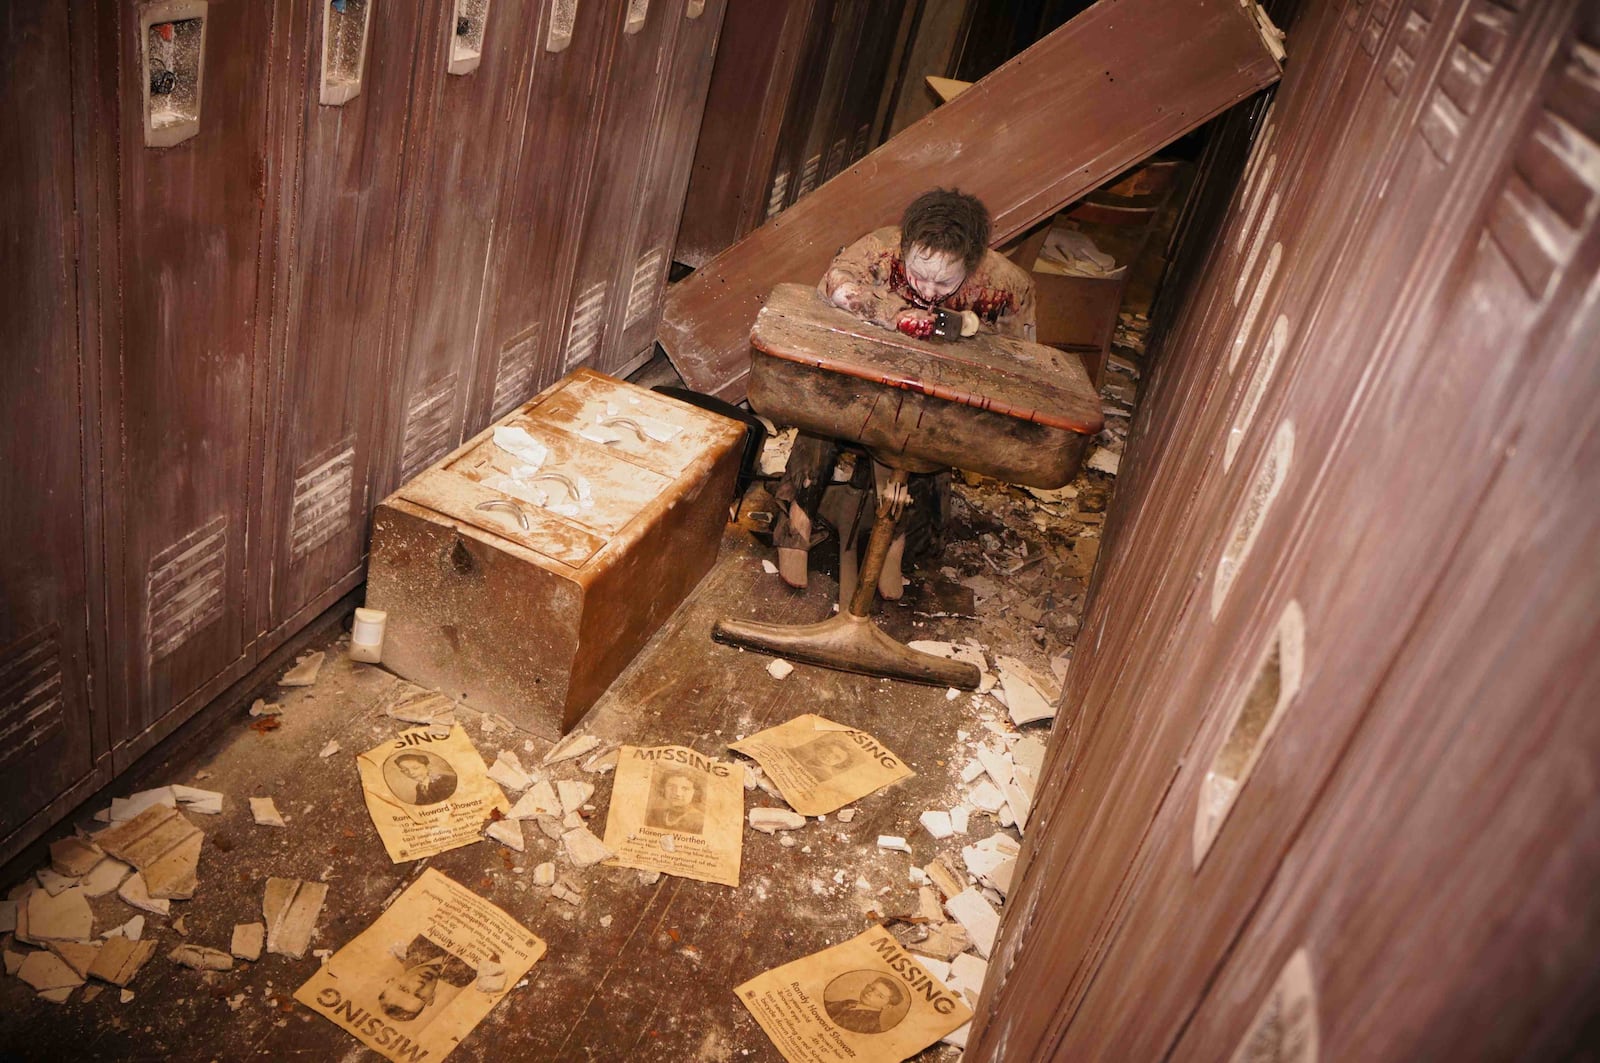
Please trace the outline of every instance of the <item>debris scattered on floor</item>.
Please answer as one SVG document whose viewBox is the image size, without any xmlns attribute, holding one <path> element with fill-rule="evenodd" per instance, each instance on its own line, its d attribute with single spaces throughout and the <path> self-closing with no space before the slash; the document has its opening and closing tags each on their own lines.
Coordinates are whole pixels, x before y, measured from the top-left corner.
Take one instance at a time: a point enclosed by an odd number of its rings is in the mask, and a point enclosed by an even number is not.
<svg viewBox="0 0 1600 1063">
<path fill-rule="evenodd" d="M 304 655 L 298 659 L 295 665 L 282 675 L 277 684 L 282 687 L 302 687 L 314 685 L 317 681 L 326 656 L 325 651 L 318 650 Z"/>
<path fill-rule="evenodd" d="M 484 830 L 484 836 L 518 852 L 524 852 L 526 848 L 525 838 L 520 820 L 502 819 L 491 822 Z"/>
<path fill-rule="evenodd" d="M 178 809 L 156 803 L 131 819 L 108 828 L 94 836 L 95 843 L 108 854 L 130 864 L 139 871 L 145 892 L 153 899 L 186 899 L 192 897 L 197 886 L 197 867 L 205 836 Z"/>
<path fill-rule="evenodd" d="M 794 667 L 791 663 L 780 658 L 775 658 L 768 663 L 766 670 L 774 679 L 783 680 L 793 673 Z"/>
<path fill-rule="evenodd" d="M 256 922 L 235 925 L 232 932 L 230 951 L 234 957 L 250 961 L 258 960 L 262 954 L 265 943 L 266 928 L 264 923 Z"/>
<path fill-rule="evenodd" d="M 605 829 L 605 843 L 617 856 L 612 865 L 651 870 L 731 886 L 738 886 L 743 844 L 744 767 L 739 763 L 714 759 L 682 746 L 642 747 L 622 746 Z M 660 842 L 665 835 L 673 838 L 670 850 Z"/>
<path fill-rule="evenodd" d="M 233 969 L 234 959 L 230 954 L 211 948 L 191 943 L 177 945 L 168 955 L 168 959 L 181 966 L 200 971 L 226 971 Z"/>
<path fill-rule="evenodd" d="M 586 827 L 578 826 L 565 831 L 561 836 L 561 842 L 568 858 L 576 867 L 585 868 L 612 858 L 616 854 Z"/>
<path fill-rule="evenodd" d="M 430 727 L 412 728 L 358 756 L 357 763 L 366 807 L 390 857 L 396 863 L 422 858 L 479 841 L 484 824 L 494 812 L 503 815 L 512 808 L 462 727 L 456 723 L 442 736 Z"/>
<path fill-rule="evenodd" d="M 602 743 L 598 737 L 588 734 L 575 732 L 568 735 L 559 742 L 544 756 L 542 763 L 547 766 L 583 756 L 598 748 Z"/>
<path fill-rule="evenodd" d="M 268 952 L 298 959 L 304 956 L 328 891 L 328 886 L 324 883 L 274 877 L 269 877 L 265 885 L 262 908 L 266 930 L 266 948 Z"/>
<path fill-rule="evenodd" d="M 748 811 L 748 822 L 752 829 L 768 834 L 774 834 L 778 831 L 798 830 L 806 826 L 806 817 L 790 810 L 767 807 L 755 807 Z"/>
<path fill-rule="evenodd" d="M 521 792 L 533 784 L 534 780 L 523 767 L 516 753 L 511 750 L 502 750 L 488 771 L 489 778 L 506 789 Z"/>
<path fill-rule="evenodd" d="M 819 715 L 805 714 L 728 746 L 756 760 L 790 806 L 804 815 L 824 815 L 914 774 L 896 755 L 870 734 L 830 721 Z"/>
<path fill-rule="evenodd" d="M 443 1059 L 518 984 L 545 952 L 545 943 L 504 911 L 430 867 L 364 931 L 337 951 L 294 994 L 294 999 L 328 1019 L 394 1063 L 420 1059 Z M 373 1021 L 353 1021 L 353 1015 L 373 1016 Z"/>
<path fill-rule="evenodd" d="M 154 941 L 145 941 L 134 938 L 118 936 L 107 938 L 89 969 L 89 976 L 119 987 L 126 987 L 155 953 L 157 946 Z"/>
<path fill-rule="evenodd" d="M 335 740 L 329 740 L 321 749 L 317 755 L 322 759 L 327 759 L 340 752 L 341 748 L 340 744 Z"/>
<path fill-rule="evenodd" d="M 875 926 L 855 938 L 771 970 L 737 987 L 735 993 L 788 1061 L 802 1063 L 825 1058 L 900 1060 L 915 1054 L 969 1021 L 972 1013 L 966 1002 L 918 964 L 885 929 Z M 821 1054 L 813 1045 L 827 1046 L 827 1055 Z"/>
<path fill-rule="evenodd" d="M 286 824 L 276 807 L 272 797 L 249 797 L 249 804 L 254 822 L 259 825 L 278 827 L 285 827 Z"/>
<path fill-rule="evenodd" d="M 264 699 L 258 698 L 252 704 L 247 714 L 252 717 L 276 716 L 283 714 L 283 706 L 275 703 L 269 703 Z"/>
<path fill-rule="evenodd" d="M 52 843 L 49 848 L 52 871 L 66 878 L 77 878 L 85 875 L 101 862 L 105 854 L 97 845 L 74 836 L 70 836 Z"/>
</svg>

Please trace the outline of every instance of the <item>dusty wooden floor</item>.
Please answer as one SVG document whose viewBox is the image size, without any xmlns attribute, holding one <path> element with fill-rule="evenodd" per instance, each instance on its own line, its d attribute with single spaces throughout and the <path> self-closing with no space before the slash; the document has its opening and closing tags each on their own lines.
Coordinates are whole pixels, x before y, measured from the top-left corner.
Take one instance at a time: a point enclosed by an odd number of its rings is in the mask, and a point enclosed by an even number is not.
<svg viewBox="0 0 1600 1063">
<path fill-rule="evenodd" d="M 1001 828 L 990 816 L 975 816 L 969 833 L 936 842 L 917 825 L 922 810 L 950 808 L 966 789 L 958 773 L 992 729 L 1015 730 L 995 699 L 848 675 L 799 664 L 783 681 L 766 673 L 767 657 L 714 644 L 708 630 L 723 614 L 794 623 L 827 616 L 838 586 L 825 556 L 808 592 L 791 592 L 761 567 L 771 550 L 731 525 L 715 569 L 590 714 L 581 728 L 612 744 L 681 744 L 720 757 L 730 742 L 808 711 L 872 732 L 917 770 L 916 776 L 860 801 L 853 822 L 811 820 L 787 848 L 778 838 L 745 829 L 742 882 L 737 889 L 666 876 L 648 885 L 638 871 L 561 864 L 558 846 L 529 823 L 522 855 L 488 840 L 420 862 L 390 863 L 363 805 L 354 756 L 406 726 L 381 712 L 400 682 L 381 668 L 349 663 L 337 638 L 316 686 L 263 692 L 286 706 L 277 730 L 261 730 L 243 713 L 176 758 L 141 766 L 116 792 L 184 782 L 226 793 L 221 815 L 191 817 L 206 833 L 196 897 L 172 907 L 186 922 L 187 941 L 227 950 L 233 925 L 258 920 L 267 876 L 321 880 L 331 887 L 311 948 L 336 950 L 368 926 L 391 897 L 431 865 L 504 908 L 549 943 L 545 958 L 451 1056 L 460 1060 L 776 1061 L 781 1058 L 732 992 L 734 985 L 853 935 L 917 906 L 910 870 L 941 854 L 959 870 L 959 848 Z M 0 978 L 0 1059 L 212 1060 L 380 1058 L 290 997 L 320 961 L 269 955 L 226 972 L 198 973 L 175 966 L 165 955 L 184 938 L 163 917 L 149 916 L 146 931 L 160 946 L 124 1004 L 113 987 L 89 999 L 81 988 L 63 1006 L 44 1002 L 17 978 Z M 1071 648 L 1113 478 L 1087 469 L 1063 492 L 1041 497 L 995 483 L 957 484 L 949 543 L 937 563 L 915 577 L 905 600 L 882 610 L 883 624 L 896 637 L 980 642 L 990 656 L 1015 655 L 1046 676 Z M 1101 387 L 1113 428 L 1101 440 L 1111 456 L 1121 451 L 1142 343 L 1143 321 L 1118 333 L 1129 342 Z M 549 743 L 528 733 L 486 728 L 469 710 L 460 714 L 485 761 L 507 748 L 536 765 Z M 532 884 L 532 867 L 552 859 L 585 895 L 577 908 Z M 587 774 L 572 760 L 549 773 L 597 783 L 591 828 L 603 834 L 612 776 Z M 288 822 L 285 829 L 254 825 L 246 798 L 271 795 Z M 97 935 L 135 914 L 113 894 L 94 901 Z M 0 888 L 11 889 L 33 871 L 36 859 L 6 868 Z M 906 836 L 911 855 L 876 848 L 880 833 Z M 959 1050 L 936 1044 L 917 1059 L 955 1061 Z M 95 829 L 88 806 L 69 825 Z M 756 790 L 745 804 L 780 804 Z M 343 748 L 328 758 L 318 754 L 331 739 Z"/>
</svg>

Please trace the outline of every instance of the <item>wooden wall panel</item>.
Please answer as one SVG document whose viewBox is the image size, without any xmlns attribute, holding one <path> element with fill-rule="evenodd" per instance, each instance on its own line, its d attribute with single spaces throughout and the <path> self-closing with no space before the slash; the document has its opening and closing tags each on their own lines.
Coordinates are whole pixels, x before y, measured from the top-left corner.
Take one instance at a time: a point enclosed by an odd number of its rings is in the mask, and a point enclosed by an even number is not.
<svg viewBox="0 0 1600 1063">
<path fill-rule="evenodd" d="M 1207 1058 L 1230 1053 L 1278 971 L 1302 941 L 1257 932 L 1252 923 L 1265 895 L 1295 897 L 1306 914 L 1318 907 L 1318 886 L 1283 872 L 1309 821 L 1341 825 L 1319 848 L 1320 872 L 1340 878 L 1369 913 L 1436 893 L 1446 867 L 1468 865 L 1466 850 L 1437 845 L 1412 861 L 1377 847 L 1383 805 L 1353 795 L 1371 791 L 1372 766 L 1350 753 L 1425 717 L 1440 734 L 1462 732 L 1417 685 L 1403 698 L 1387 692 L 1407 646 L 1434 638 L 1445 652 L 1467 652 L 1460 627 L 1441 632 L 1430 601 L 1456 591 L 1454 544 L 1471 541 L 1511 440 L 1521 434 L 1529 387 L 1558 356 L 1550 337 L 1581 334 L 1574 321 L 1595 273 L 1587 236 L 1594 193 L 1579 176 L 1593 132 L 1561 138 L 1563 161 L 1540 152 L 1552 129 L 1582 129 L 1541 102 L 1537 90 L 1563 67 L 1552 59 L 1574 6 L 1420 2 L 1409 5 L 1308 4 L 1290 32 L 1291 65 L 1213 243 L 1185 252 L 1202 266 L 1157 346 L 1064 698 L 1069 726 L 1053 746 L 987 996 L 973 1042 L 975 1058 L 1156 1058 L 1184 1039 Z M 1194 822 L 1204 779 L 1273 627 L 1292 600 L 1306 617 L 1302 683 L 1199 871 L 1194 870 Z M 1466 1046 L 1440 1004 L 1422 1040 L 1384 1039 L 1364 1003 L 1341 1011 L 1350 1032 L 1330 1059 L 1383 1047 L 1385 1059 L 1451 1056 Z M 1216 580 L 1283 424 L 1295 426 L 1290 469 L 1225 597 L 1214 599 Z M 1448 1000 L 1457 971 L 1427 966 L 1444 942 L 1442 922 L 1432 941 L 1389 957 L 1430 1001 Z M 1360 943 L 1343 959 L 1337 922 L 1326 924 L 1312 968 L 1338 967 L 1367 988 L 1383 982 Z M 1434 765 L 1385 754 L 1385 794 L 1425 790 Z M 1524 699 L 1474 700 L 1508 728 L 1530 712 Z M 1207 994 L 1227 957 L 1253 993 Z M 1546 832 L 1546 845 L 1596 848 L 1595 831 L 1576 822 L 1571 833 Z M 1518 769 L 1479 758 L 1475 783 L 1502 788 Z M 1202 1002 L 1234 1039 L 1203 1038 L 1190 1027 Z M 1471 99 L 1452 96 L 1464 46 L 1476 55 Z M 1532 946 L 1491 951 L 1479 953 L 1507 968 L 1535 961 Z M 1549 720 L 1587 738 L 1569 702 L 1549 707 Z M 1527 1032 L 1540 1006 L 1529 1001 L 1506 1027 Z M 1534 919 L 1516 900 L 1496 908 L 1494 918 Z M 1506 823 L 1507 836 L 1536 845 L 1527 827 Z M 1542 303 L 1568 277 L 1567 304 Z M 1394 866 L 1385 884 L 1373 875 L 1374 860 Z M 1438 121 L 1450 100 L 1447 148 Z M 1456 1052 L 1412 1050 L 1456 1041 Z M 1489 977 L 1472 980 L 1487 1004 Z M 1339 781 L 1365 771 L 1366 787 Z"/>
<path fill-rule="evenodd" d="M 109 677 L 113 731 L 128 756 L 153 741 L 248 666 L 246 579 L 260 546 L 249 534 L 250 485 L 259 468 L 251 443 L 261 438 L 263 409 L 256 387 L 257 270 L 261 252 L 270 49 L 277 28 L 272 4 L 212 3 L 206 15 L 204 78 L 198 134 L 171 148 L 145 148 L 140 83 L 146 76 L 137 30 L 141 5 L 129 0 L 120 5 L 116 87 L 123 105 L 119 133 L 119 349 L 103 383 L 116 429 L 105 431 L 107 482 L 106 537 L 111 556 L 110 643 L 122 653 L 118 676 Z"/>
<path fill-rule="evenodd" d="M 804 202 L 804 207 L 774 219 L 675 286 L 669 294 L 659 339 L 691 386 L 740 399 L 748 369 L 748 329 L 765 295 L 779 281 L 815 282 L 839 247 L 878 226 L 894 223 L 908 200 L 935 182 L 953 183 L 984 198 L 995 217 L 995 241 L 1003 241 L 1149 153 L 1276 79 L 1278 69 L 1248 14 L 1226 4 L 1169 4 L 1156 0 L 1118 0 L 1097 5 L 1007 64 L 956 100 L 874 151 Z M 1064 124 L 1075 129 L 1070 155 L 1062 155 L 1058 133 Z M 1159 65 L 1145 61 L 1150 54 L 1164 57 Z"/>
<path fill-rule="evenodd" d="M 9 835 L 36 810 L 89 775 L 106 741 L 90 723 L 86 433 L 79 403 L 86 379 L 78 333 L 73 102 L 51 73 L 69 69 L 69 17 L 65 5 L 34 2 L 12 6 L 6 19 L 8 47 L 0 58 L 0 155 L 8 160 L 0 177 L 0 269 L 7 282 L 0 294 L 0 329 L 8 349 L 0 361 L 0 448 L 11 457 L 0 483 L 0 534 L 6 545 L 0 564 L 0 836 Z"/>
<path fill-rule="evenodd" d="M 276 291 L 270 345 L 273 420 L 264 462 L 269 477 L 263 508 L 270 566 L 263 566 L 261 633 L 292 625 L 303 611 L 313 615 L 360 577 L 367 539 L 367 515 L 383 460 L 383 401 L 395 363 L 384 340 L 396 308 L 392 290 L 403 191 L 397 158 L 403 154 L 421 18 L 413 5 L 386 5 L 374 12 L 361 93 L 340 107 L 321 104 L 319 91 L 325 3 L 296 0 L 289 12 L 280 134 L 271 141 L 277 152 L 273 278 Z"/>
</svg>

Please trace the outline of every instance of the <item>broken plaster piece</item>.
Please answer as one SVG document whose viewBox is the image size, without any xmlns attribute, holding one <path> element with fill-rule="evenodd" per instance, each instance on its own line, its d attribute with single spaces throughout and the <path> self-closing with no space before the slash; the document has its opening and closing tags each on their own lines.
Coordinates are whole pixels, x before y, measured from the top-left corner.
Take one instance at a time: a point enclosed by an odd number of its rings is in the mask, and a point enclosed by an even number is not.
<svg viewBox="0 0 1600 1063">
<path fill-rule="evenodd" d="M 37 890 L 28 896 L 26 918 L 29 937 L 38 941 L 61 940 L 86 940 L 93 936 L 93 914 L 81 887 L 72 887 L 53 896 L 44 890 Z"/>
<path fill-rule="evenodd" d="M 54 896 L 69 888 L 80 884 L 77 878 L 62 875 L 50 868 L 40 868 L 36 873 L 36 878 L 40 885 L 48 895 Z"/>
<path fill-rule="evenodd" d="M 110 855 L 126 861 L 138 869 L 143 877 L 143 885 L 150 897 L 157 899 L 189 899 L 197 887 L 196 870 L 205 835 L 177 809 L 155 804 L 135 818 L 102 831 L 94 837 L 95 842 Z"/>
<path fill-rule="evenodd" d="M 102 947 L 101 943 L 90 943 L 67 941 L 50 941 L 49 948 L 73 969 L 80 977 L 87 978 L 89 971 Z"/>
<path fill-rule="evenodd" d="M 530 786 L 509 811 L 506 818 L 510 820 L 520 820 L 537 816 L 556 816 L 561 814 L 561 804 L 554 788 L 548 781 L 542 780 Z"/>
<path fill-rule="evenodd" d="M 337 740 L 329 740 L 321 749 L 318 754 L 319 758 L 326 759 L 336 754 L 340 751 L 341 747 Z"/>
<path fill-rule="evenodd" d="M 258 960 L 261 956 L 264 946 L 266 929 L 264 923 L 256 923 L 237 924 L 233 929 L 230 950 L 234 957 L 250 961 Z"/>
<path fill-rule="evenodd" d="M 298 959 L 303 957 L 327 893 L 328 886 L 323 883 L 273 877 L 268 877 L 263 900 L 263 914 L 267 929 L 266 944 L 268 952 Z"/>
<path fill-rule="evenodd" d="M 511 750 L 501 750 L 487 774 L 490 779 L 507 789 L 520 792 L 529 788 L 535 782 L 523 767 L 515 752 Z"/>
<path fill-rule="evenodd" d="M 589 773 L 602 774 L 614 771 L 618 766 L 620 750 L 614 749 L 591 757 L 582 765 L 582 770 Z"/>
<path fill-rule="evenodd" d="M 589 799 L 594 794 L 595 788 L 593 784 L 575 781 L 562 780 L 555 783 L 561 808 L 564 814 L 571 814 L 578 811 Z"/>
<path fill-rule="evenodd" d="M 568 856 L 576 867 L 583 868 L 594 865 L 615 855 L 606 845 L 586 827 L 576 827 L 562 834 L 561 841 Z"/>
<path fill-rule="evenodd" d="M 877 839 L 877 847 L 884 850 L 901 852 L 910 854 L 911 850 L 905 838 L 901 836 L 885 835 L 879 835 Z"/>
<path fill-rule="evenodd" d="M 1101 472 L 1111 476 L 1116 476 L 1119 470 L 1120 456 L 1102 447 L 1097 447 L 1085 464 L 1087 468 Z"/>
<path fill-rule="evenodd" d="M 794 666 L 787 661 L 780 658 L 776 658 L 769 662 L 766 668 L 767 672 L 775 679 L 780 680 L 784 679 L 794 671 Z"/>
<path fill-rule="evenodd" d="M 929 810 L 923 812 L 919 818 L 919 822 L 926 832 L 936 840 L 942 840 L 951 836 L 954 832 L 950 812 Z"/>
<path fill-rule="evenodd" d="M 284 687 L 308 687 L 316 683 L 326 656 L 325 651 L 319 650 L 303 656 L 279 679 L 278 685 Z"/>
<path fill-rule="evenodd" d="M 543 765 L 550 765 L 582 756 L 596 749 L 600 744 L 600 738 L 589 734 L 573 733 L 556 744 L 542 759 Z"/>
<path fill-rule="evenodd" d="M 254 700 L 248 711 L 248 715 L 252 717 L 271 716 L 281 715 L 284 711 L 282 705 L 268 702 L 263 699 L 259 698 Z"/>
<path fill-rule="evenodd" d="M 991 954 L 999 924 L 999 916 L 978 889 L 969 888 L 945 900 L 946 911 L 966 930 L 980 954 L 986 958 Z"/>
<path fill-rule="evenodd" d="M 108 821 L 114 824 L 132 820 L 148 809 L 158 804 L 176 809 L 178 803 L 176 795 L 170 786 L 156 788 L 135 793 L 126 798 L 114 798 L 109 812 Z"/>
<path fill-rule="evenodd" d="M 155 941 L 143 941 L 122 937 L 107 939 L 87 972 L 90 977 L 121 987 L 126 986 L 155 952 L 156 945 Z"/>
<path fill-rule="evenodd" d="M 1054 719 L 1056 712 L 1055 703 L 1060 693 L 1049 690 L 1049 684 L 1019 661 L 1008 657 L 1000 657 L 998 663 L 1005 703 L 1012 721 L 1019 726 L 1037 721 Z"/>
<path fill-rule="evenodd" d="M 975 809 L 997 815 L 1006 801 L 1000 789 L 990 782 L 984 781 L 973 787 L 968 793 L 968 801 Z"/>
<path fill-rule="evenodd" d="M 547 862 L 535 866 L 533 873 L 533 881 L 536 886 L 550 887 L 555 883 L 556 875 L 555 863 Z"/>
<path fill-rule="evenodd" d="M 274 800 L 270 797 L 250 797 L 249 802 L 253 819 L 256 824 L 281 828 L 286 826 L 285 822 L 275 806 Z"/>
<path fill-rule="evenodd" d="M 192 813 L 208 815 L 221 815 L 224 796 L 221 792 L 213 791 L 174 783 L 171 788 L 181 807 Z"/>
<path fill-rule="evenodd" d="M 170 900 L 151 897 L 147 889 L 142 875 L 137 872 L 125 878 L 118 891 L 118 896 L 125 902 L 133 907 L 155 914 L 166 915 L 170 914 Z"/>
<path fill-rule="evenodd" d="M 853 808 L 846 808 L 841 810 L 835 815 L 839 822 L 848 824 L 853 821 L 858 811 Z"/>
<path fill-rule="evenodd" d="M 485 836 L 517 852 L 524 852 L 526 847 L 522 825 L 519 820 L 503 819 L 492 822 L 484 831 Z"/>
<path fill-rule="evenodd" d="M 116 890 L 132 869 L 129 865 L 114 858 L 107 857 L 101 860 L 81 881 L 86 896 L 93 898 L 103 896 Z"/>
<path fill-rule="evenodd" d="M 146 920 L 143 915 L 135 915 L 126 922 L 102 934 L 102 938 L 109 940 L 115 937 L 124 938 L 131 941 L 141 940 Z"/>
<path fill-rule="evenodd" d="M 59 875 L 69 878 L 78 878 L 85 875 L 101 862 L 104 857 L 103 851 L 92 843 L 74 836 L 70 836 L 51 843 L 49 849 L 52 869 Z"/>
<path fill-rule="evenodd" d="M 22 962 L 17 973 L 20 979 L 41 993 L 64 989 L 69 991 L 84 983 L 84 978 L 60 957 L 49 951 L 37 951 L 27 955 Z"/>
<path fill-rule="evenodd" d="M 233 957 L 222 951 L 190 943 L 177 945 L 168 955 L 168 959 L 180 965 L 194 970 L 207 971 L 224 971 L 233 969 Z"/>
<path fill-rule="evenodd" d="M 749 810 L 748 817 L 749 824 L 753 829 L 769 834 L 774 834 L 780 830 L 795 830 L 806 826 L 806 818 L 791 810 L 766 807 L 757 807 Z"/>
</svg>

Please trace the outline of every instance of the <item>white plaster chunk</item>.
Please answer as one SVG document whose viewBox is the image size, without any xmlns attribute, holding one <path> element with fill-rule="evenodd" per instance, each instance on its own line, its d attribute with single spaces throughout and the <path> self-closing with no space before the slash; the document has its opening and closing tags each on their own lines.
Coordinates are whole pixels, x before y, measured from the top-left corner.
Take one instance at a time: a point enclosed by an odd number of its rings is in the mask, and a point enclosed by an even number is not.
<svg viewBox="0 0 1600 1063">
<path fill-rule="evenodd" d="M 80 885 L 78 878 L 65 876 L 49 868 L 40 868 L 36 873 L 37 880 L 46 893 L 53 897 L 70 888 Z"/>
<path fill-rule="evenodd" d="M 942 840 L 951 836 L 954 832 L 950 814 L 944 811 L 928 810 L 920 814 L 919 821 L 924 830 L 936 840 Z"/>
<path fill-rule="evenodd" d="M 555 745 L 542 759 L 544 765 L 550 765 L 582 756 L 596 749 L 601 743 L 600 738 L 588 734 L 574 733 L 567 736 Z"/>
<path fill-rule="evenodd" d="M 853 821 L 858 811 L 853 808 L 840 809 L 836 816 L 839 822 L 848 824 Z"/>
<path fill-rule="evenodd" d="M 484 831 L 485 836 L 517 852 L 524 852 L 526 845 L 521 821 L 504 819 L 491 823 Z"/>
<path fill-rule="evenodd" d="M 286 826 L 285 822 L 275 806 L 274 800 L 270 797 L 249 797 L 249 803 L 251 812 L 254 822 L 258 825 L 272 826 L 281 828 Z"/>
<path fill-rule="evenodd" d="M 546 862 L 535 866 L 533 873 L 533 881 L 536 886 L 548 887 L 554 884 L 556 877 L 556 868 L 554 862 Z"/>
<path fill-rule="evenodd" d="M 980 745 L 975 750 L 975 755 L 994 784 L 999 787 L 1003 787 L 1013 779 L 1013 769 L 1010 756 L 1005 753 L 996 751 L 987 745 Z"/>
<path fill-rule="evenodd" d="M 561 839 L 564 849 L 574 865 L 581 868 L 591 866 L 616 855 L 586 827 L 577 827 L 564 833 Z"/>
<path fill-rule="evenodd" d="M 86 896 L 93 898 L 103 896 L 116 890 L 132 869 L 129 865 L 117 859 L 107 857 L 99 862 L 81 881 Z"/>
<path fill-rule="evenodd" d="M 558 816 L 562 814 L 561 805 L 554 788 L 548 780 L 540 780 L 527 789 L 506 815 L 509 820 L 520 820 L 537 816 Z"/>
<path fill-rule="evenodd" d="M 165 898 L 152 898 L 149 894 L 142 875 L 135 873 L 128 876 L 121 884 L 117 894 L 124 902 L 138 909 L 155 914 L 166 915 L 170 914 L 170 900 Z"/>
<path fill-rule="evenodd" d="M 84 983 L 85 979 L 60 957 L 49 951 L 36 951 L 27 955 L 19 966 L 17 977 L 41 993 L 61 989 L 70 990 Z"/>
<path fill-rule="evenodd" d="M 28 896 L 26 917 L 29 936 L 36 940 L 85 940 L 93 937 L 93 913 L 81 887 L 71 887 L 52 896 L 47 890 L 38 890 Z"/>
<path fill-rule="evenodd" d="M 326 759 L 336 754 L 340 751 L 341 747 L 337 740 L 329 740 L 319 751 L 318 757 Z"/>
<path fill-rule="evenodd" d="M 233 956 L 218 950 L 190 943 L 179 944 L 168 955 L 169 960 L 187 968 L 203 971 L 224 971 L 233 969 Z"/>
<path fill-rule="evenodd" d="M 786 660 L 779 658 L 769 662 L 766 670 L 774 679 L 781 680 L 785 678 L 794 671 L 794 666 Z"/>
<path fill-rule="evenodd" d="M 144 915 L 135 915 L 125 923 L 105 932 L 102 936 L 105 940 L 115 937 L 124 938 L 131 941 L 137 941 L 141 940 L 146 921 Z"/>
<path fill-rule="evenodd" d="M 197 814 L 214 815 L 222 814 L 224 795 L 220 792 L 192 787 L 175 783 L 171 788 L 180 805 L 186 810 Z"/>
<path fill-rule="evenodd" d="M 1118 455 L 1102 447 L 1097 447 L 1086 463 L 1086 467 L 1115 477 L 1119 470 L 1120 459 Z"/>
<path fill-rule="evenodd" d="M 127 799 L 113 798 L 109 816 L 109 822 L 118 823 L 133 819 L 148 808 L 158 804 L 176 809 L 178 803 L 177 798 L 171 787 L 161 787 L 132 794 Z"/>
<path fill-rule="evenodd" d="M 579 781 L 561 780 L 556 783 L 556 789 L 562 811 L 566 814 L 577 812 L 589 799 L 596 790 L 593 784 Z"/>
<path fill-rule="evenodd" d="M 787 809 L 763 807 L 749 809 L 748 822 L 752 828 L 768 834 L 773 834 L 780 830 L 794 830 L 806 826 L 806 817 Z"/>
<path fill-rule="evenodd" d="M 968 803 L 976 809 L 993 814 L 999 813 L 1005 802 L 1003 793 L 992 782 L 984 781 L 973 787 L 968 792 Z"/>
<path fill-rule="evenodd" d="M 516 753 L 511 750 L 502 750 L 487 772 L 489 778 L 506 789 L 520 792 L 529 788 L 534 780 L 523 767 Z"/>
<path fill-rule="evenodd" d="M 878 848 L 891 851 L 910 853 L 911 849 L 904 837 L 889 835 L 879 835 L 877 839 Z"/>
<path fill-rule="evenodd" d="M 278 686 L 291 687 L 301 687 L 315 685 L 326 656 L 325 652 L 320 650 L 302 656 L 278 681 Z"/>
<path fill-rule="evenodd" d="M 105 857 L 103 851 L 91 842 L 69 835 L 50 844 L 51 869 L 59 875 L 71 879 L 78 879 L 90 871 Z"/>
<path fill-rule="evenodd" d="M 980 953 L 986 958 L 990 955 L 999 926 L 999 915 L 977 889 L 969 888 L 945 901 L 946 910 L 967 932 Z"/>
</svg>

